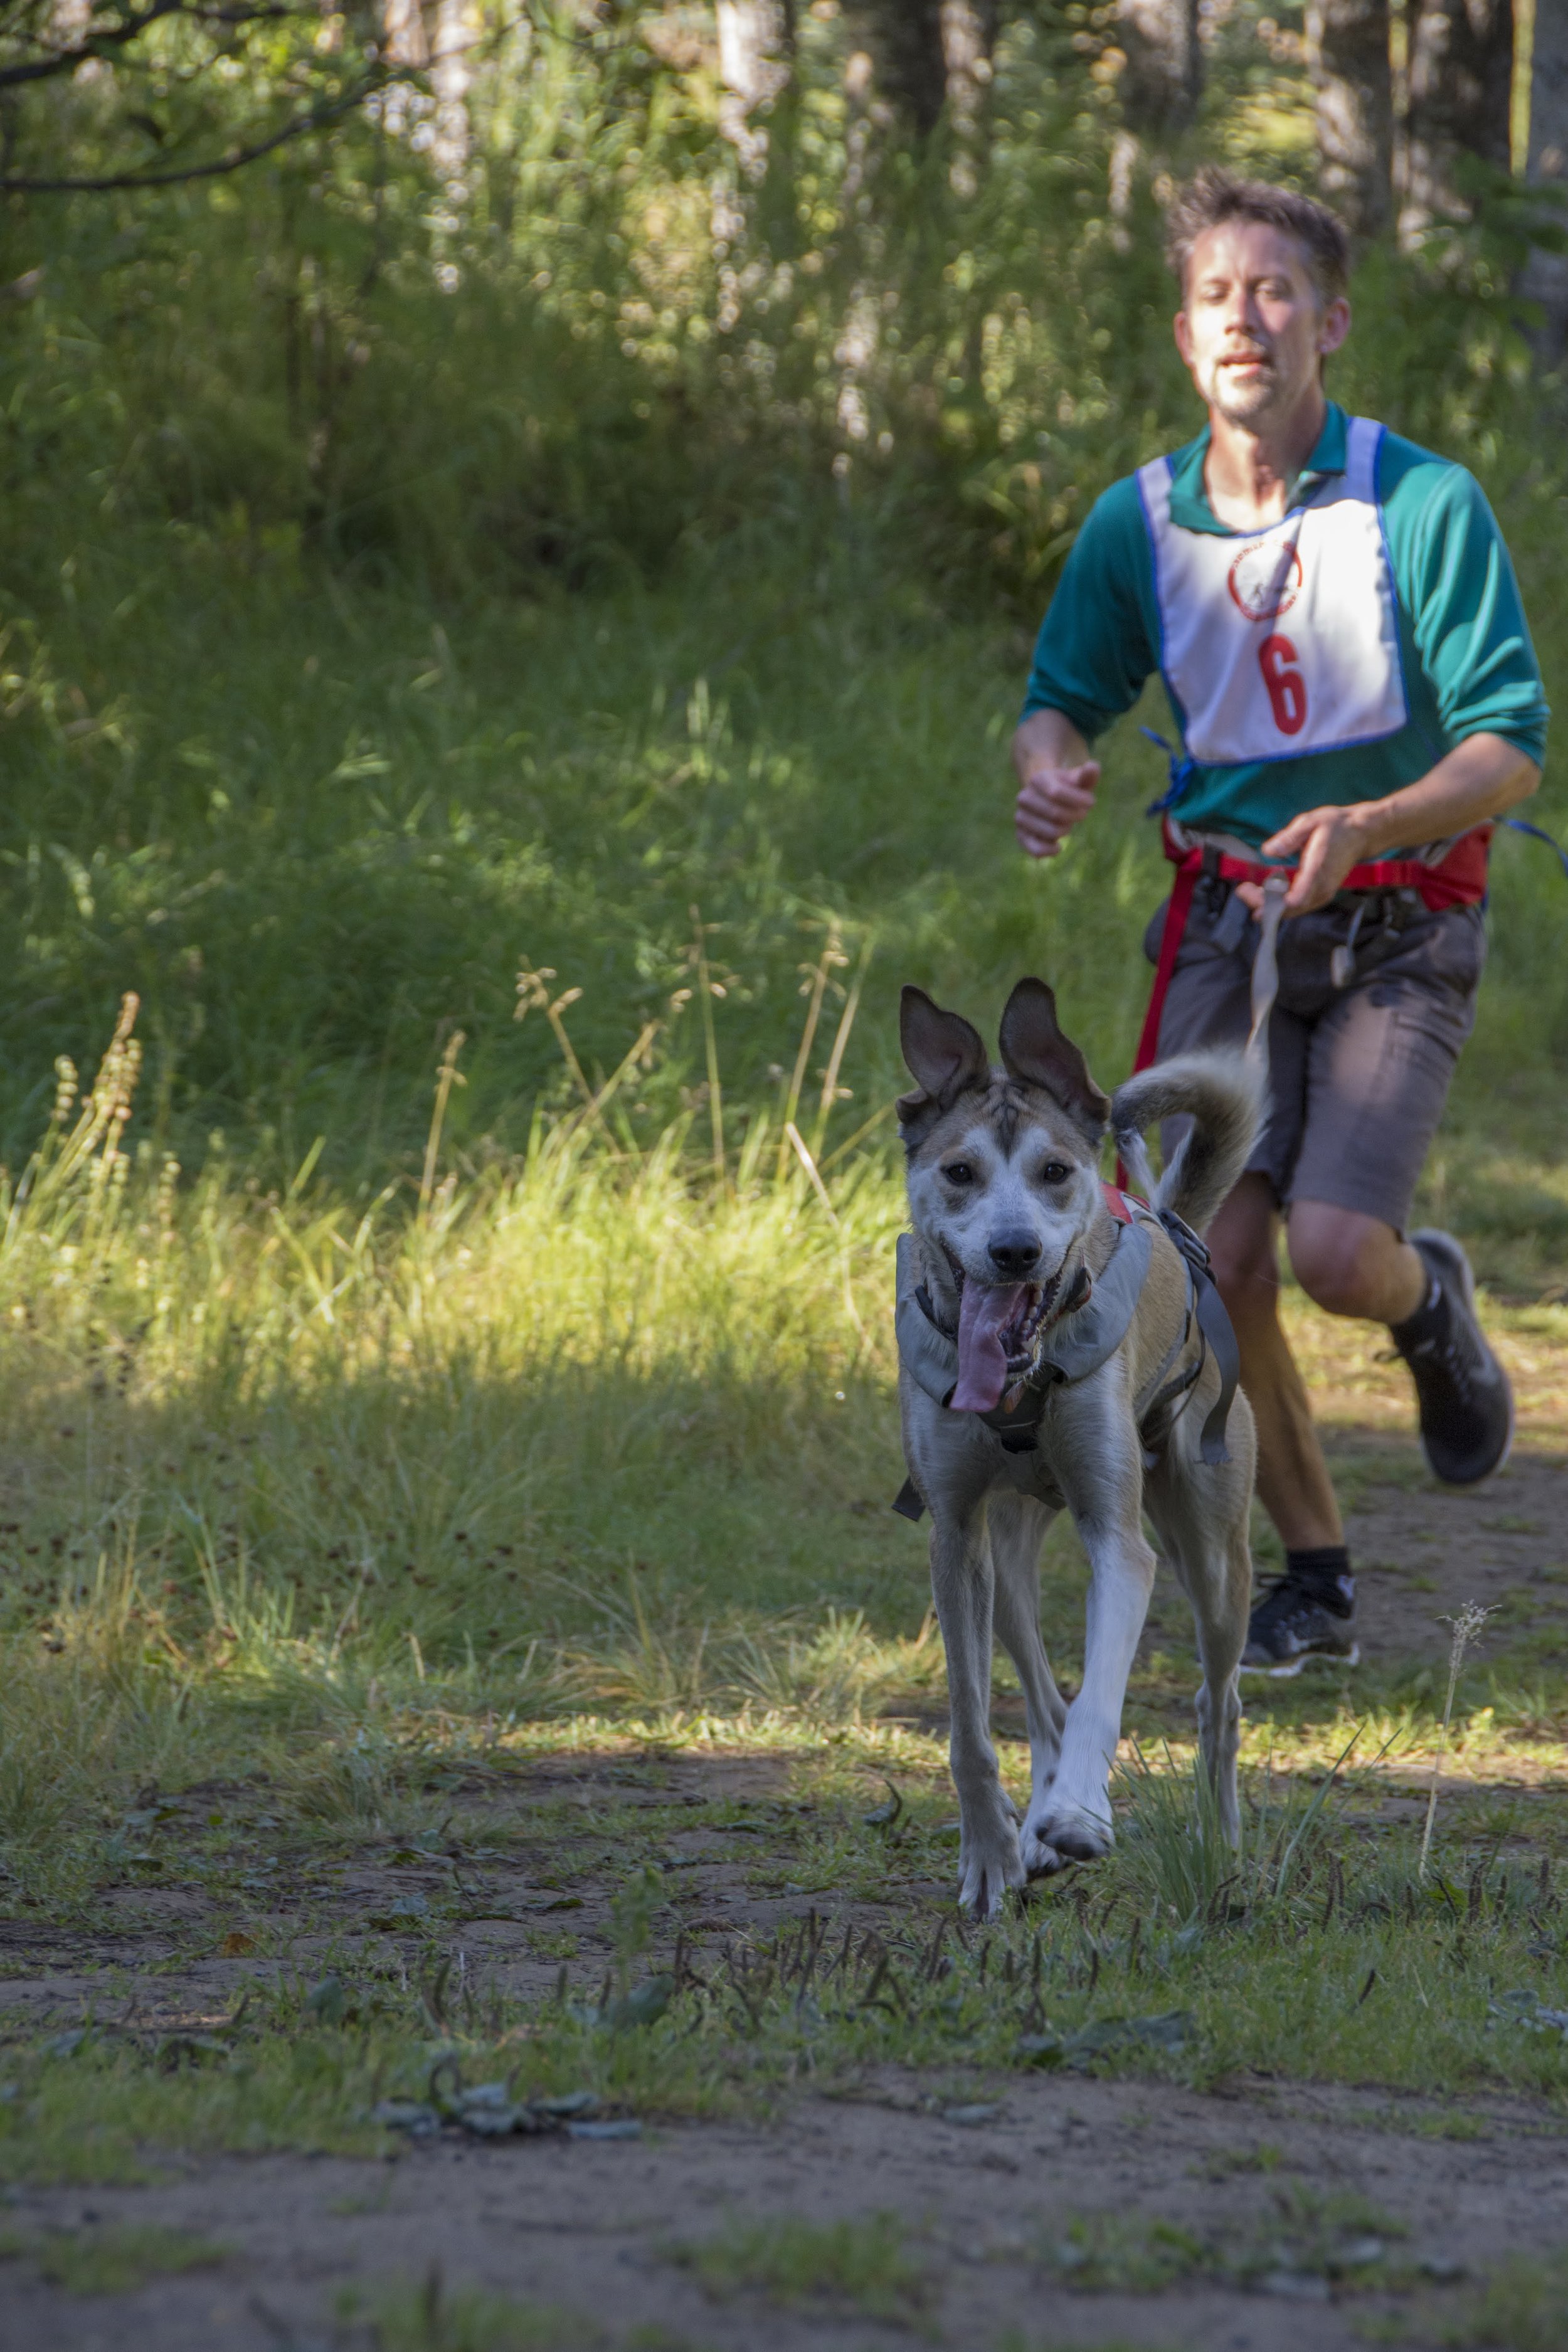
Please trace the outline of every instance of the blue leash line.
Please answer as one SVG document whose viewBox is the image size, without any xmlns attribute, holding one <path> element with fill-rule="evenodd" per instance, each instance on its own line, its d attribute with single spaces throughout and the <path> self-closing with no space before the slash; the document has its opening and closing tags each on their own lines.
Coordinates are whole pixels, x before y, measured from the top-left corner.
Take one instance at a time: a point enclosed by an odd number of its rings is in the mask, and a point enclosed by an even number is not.
<svg viewBox="0 0 1568 2352">
<path fill-rule="evenodd" d="M 1568 854 L 1555 837 L 1540 826 L 1519 818 L 1506 817 L 1500 821 L 1506 827 L 1546 844 L 1555 854 L 1563 870 L 1564 876 L 1568 877 Z"/>
</svg>

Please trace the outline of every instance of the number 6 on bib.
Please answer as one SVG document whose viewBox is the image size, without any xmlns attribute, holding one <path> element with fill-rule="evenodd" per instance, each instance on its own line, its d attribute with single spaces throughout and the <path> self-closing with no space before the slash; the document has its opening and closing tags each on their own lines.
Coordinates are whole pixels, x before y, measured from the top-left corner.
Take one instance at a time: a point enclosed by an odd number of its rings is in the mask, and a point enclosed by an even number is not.
<svg viewBox="0 0 1568 2352">
<path fill-rule="evenodd" d="M 1307 692 L 1295 646 L 1284 635 L 1272 634 L 1263 639 L 1258 648 L 1258 664 L 1268 691 L 1276 726 L 1282 734 L 1292 737 L 1300 731 L 1307 719 Z"/>
</svg>

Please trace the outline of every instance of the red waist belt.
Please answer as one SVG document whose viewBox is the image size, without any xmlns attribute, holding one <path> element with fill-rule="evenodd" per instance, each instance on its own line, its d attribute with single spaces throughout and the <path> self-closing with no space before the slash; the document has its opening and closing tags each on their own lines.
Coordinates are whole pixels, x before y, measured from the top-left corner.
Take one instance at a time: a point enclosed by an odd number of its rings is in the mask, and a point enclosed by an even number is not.
<svg viewBox="0 0 1568 2352">
<path fill-rule="evenodd" d="M 1224 881 L 1261 883 L 1285 868 L 1255 863 L 1197 844 L 1184 851 L 1175 843 L 1167 824 L 1163 828 L 1164 853 L 1176 870 L 1165 918 L 1152 988 L 1134 1061 L 1134 1071 L 1142 1071 L 1155 1062 L 1163 1006 L 1184 932 L 1197 878 L 1206 871 Z M 1488 852 L 1492 826 L 1485 824 L 1464 835 L 1440 862 L 1428 865 L 1415 858 L 1374 860 L 1352 866 L 1339 887 L 1347 891 L 1415 888 L 1429 911 L 1478 903 L 1486 896 Z"/>
</svg>

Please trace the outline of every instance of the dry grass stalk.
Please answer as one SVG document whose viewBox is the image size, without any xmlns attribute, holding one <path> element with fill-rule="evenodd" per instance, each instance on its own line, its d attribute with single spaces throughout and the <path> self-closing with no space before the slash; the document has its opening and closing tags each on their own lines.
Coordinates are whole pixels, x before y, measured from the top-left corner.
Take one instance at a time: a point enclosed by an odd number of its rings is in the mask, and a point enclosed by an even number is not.
<svg viewBox="0 0 1568 2352">
<path fill-rule="evenodd" d="M 874 934 L 865 941 L 856 975 L 843 1008 L 824 1077 L 812 1143 L 813 1155 L 819 1153 L 831 1111 L 839 1095 L 838 1079 L 845 1054 L 858 1008 L 875 943 Z"/>
<path fill-rule="evenodd" d="M 1468 1601 L 1453 1615 L 1440 1620 L 1452 1627 L 1448 1679 L 1444 1712 L 1433 1763 L 1431 1782 L 1417 1873 L 1418 1881 L 1425 1880 L 1434 1830 L 1441 1766 L 1445 1755 L 1458 1680 L 1467 1649 L 1493 1611 Z"/>
<path fill-rule="evenodd" d="M 775 1179 L 782 1181 L 788 1165 L 790 1147 L 787 1129 L 795 1121 L 809 1060 L 831 971 L 848 961 L 842 950 L 837 925 L 831 923 L 821 957 L 815 966 L 801 966 L 805 977 L 801 992 L 808 997 L 807 1013 L 784 1109 L 784 1134 L 781 1138 L 775 1170 Z"/>
<path fill-rule="evenodd" d="M 458 1028 L 450 1034 L 441 1058 L 435 1092 L 435 1102 L 426 1150 L 419 1193 L 420 1213 L 427 1213 L 434 1189 L 441 1136 L 447 1105 L 453 1086 L 467 1083 L 457 1071 L 456 1064 L 466 1041 L 465 1033 Z"/>
<path fill-rule="evenodd" d="M 727 1153 L 724 1131 L 721 1085 L 712 1011 L 712 998 L 726 995 L 725 986 L 711 978 L 706 946 L 706 930 L 696 905 L 689 909 L 695 930 L 690 961 L 696 974 L 703 1024 L 713 1172 L 721 1189 L 727 1181 Z"/>
</svg>

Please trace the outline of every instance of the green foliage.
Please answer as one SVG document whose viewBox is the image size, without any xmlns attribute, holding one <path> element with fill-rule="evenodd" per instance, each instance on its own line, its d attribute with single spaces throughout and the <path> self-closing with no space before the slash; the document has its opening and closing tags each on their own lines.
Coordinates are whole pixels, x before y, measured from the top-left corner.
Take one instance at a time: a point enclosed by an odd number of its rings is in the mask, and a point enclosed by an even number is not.
<svg viewBox="0 0 1568 2352">
<path fill-rule="evenodd" d="M 821 2304 L 844 2305 L 866 2317 L 907 2325 L 919 2320 L 932 2297 L 933 2281 L 928 2269 L 907 2252 L 907 2224 L 894 2213 L 876 2213 L 822 2223 L 788 2214 L 763 2222 L 731 2221 L 708 2240 L 675 2251 L 710 2292 L 721 2295 L 752 2291 L 781 2305 Z"/>
<path fill-rule="evenodd" d="M 194 1170 L 217 1131 L 265 1191 L 302 1171 L 372 1195 L 416 1153 L 441 1044 L 465 1033 L 447 1139 L 468 1154 L 519 1150 L 576 1091 L 543 1018 L 513 1022 L 518 968 L 555 971 L 574 1052 L 595 1086 L 653 1029 L 607 1117 L 645 1144 L 681 1115 L 707 1131 L 710 1013 L 732 1148 L 783 1101 L 799 1035 L 799 972 L 834 935 L 853 961 L 876 942 L 828 1143 L 843 1143 L 896 1086 L 890 1008 L 906 974 L 995 1005 L 1026 961 L 1072 975 L 1070 1017 L 1103 1071 L 1125 1065 L 1144 979 L 1132 945 L 1163 877 L 1152 833 L 1136 823 L 1160 764 L 1131 723 L 1112 732 L 1098 821 L 1051 873 L 1026 872 L 1008 839 L 1004 759 L 1031 625 L 1095 492 L 1196 421 L 1173 348 L 1150 157 L 1110 212 L 1115 60 L 1100 24 L 1006 10 L 980 131 L 919 148 L 846 96 L 847 18 L 806 9 L 756 179 L 722 130 L 713 49 L 632 13 L 491 13 L 458 129 L 413 88 L 231 180 L 127 195 L 39 198 L 0 217 L 0 278 L 14 278 L 0 375 L 8 530 L 0 562 L 0 677 L 8 759 L 0 893 L 17 952 L 0 998 L 0 1147 L 28 1149 L 60 1054 L 79 1059 L 134 987 L 150 1062 L 142 1133 Z M 1422 254 L 1363 257 L 1364 326 L 1337 365 L 1336 391 L 1476 465 L 1504 509 L 1552 687 L 1567 628 L 1558 583 L 1563 491 L 1551 414 L 1508 309 L 1519 231 L 1502 198 Z M 1537 1280 L 1568 1261 L 1552 1060 L 1568 1037 L 1559 879 L 1539 849 L 1507 840 L 1497 852 L 1497 966 L 1438 1187 L 1484 1198 L 1502 1258 Z M 1303 175 L 1310 91 L 1260 40 L 1250 0 L 1215 36 L 1199 152 Z M 66 100 L 75 142 L 147 136 L 132 93 L 103 75 Z M 244 111 L 258 93 L 245 70 L 190 85 Z M 723 998 L 689 997 L 700 935 Z"/>
<path fill-rule="evenodd" d="M 1568 2254 L 1559 2249 L 1542 2257 L 1519 2256 L 1500 2263 L 1468 2303 L 1464 2314 L 1443 2324 L 1437 2339 L 1461 2352 L 1562 2352 L 1568 2344 Z"/>
<path fill-rule="evenodd" d="M 30 2258 L 45 2279 L 76 2295 L 120 2294 L 135 2290 L 155 2278 L 222 2264 L 232 2250 L 186 2231 L 157 2225 L 128 2224 L 27 2234 L 12 2231 L 0 2235 L 0 2259 Z"/>
<path fill-rule="evenodd" d="M 1075 2216 L 1059 2233 L 1054 2229 L 1043 2250 L 1047 2264 L 1065 2282 L 1085 2290 L 1155 2294 L 1185 2281 L 1205 2278 L 1253 2285 L 1274 2280 L 1285 2284 L 1328 2278 L 1364 2286 L 1387 2283 L 1391 2242 L 1404 2236 L 1403 2228 L 1363 2199 L 1351 2193 L 1322 2197 L 1291 2182 L 1273 2191 L 1269 2219 L 1242 2234 L 1220 2220 L 1201 2233 L 1140 2212 L 1114 2211 Z"/>
<path fill-rule="evenodd" d="M 476 2289 L 448 2289 L 438 2266 L 434 2266 L 418 2286 L 397 2285 L 369 2294 L 351 2288 L 339 2299 L 340 2316 L 366 2325 L 374 2352 L 594 2352 L 607 2340 L 603 2330 L 584 2315 Z"/>
</svg>

